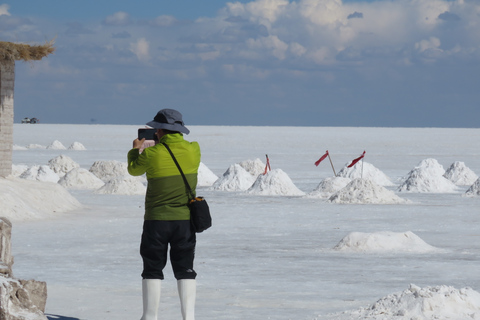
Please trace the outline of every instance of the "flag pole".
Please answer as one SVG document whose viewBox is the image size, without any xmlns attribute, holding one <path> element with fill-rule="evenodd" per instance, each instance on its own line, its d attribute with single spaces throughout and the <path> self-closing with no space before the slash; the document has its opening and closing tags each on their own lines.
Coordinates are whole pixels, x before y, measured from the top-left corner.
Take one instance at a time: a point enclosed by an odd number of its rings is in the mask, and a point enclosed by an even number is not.
<svg viewBox="0 0 480 320">
<path fill-rule="evenodd" d="M 328 152 L 328 157 L 331 164 L 332 169 L 334 173 L 335 178 L 337 175 L 336 173 L 331 159 L 329 154 Z"/>
<path fill-rule="evenodd" d="M 364 162 L 364 158 L 362 158 L 362 163 L 361 176 L 362 180 L 363 178 L 363 169 L 364 165 L 363 167 Z"/>
</svg>

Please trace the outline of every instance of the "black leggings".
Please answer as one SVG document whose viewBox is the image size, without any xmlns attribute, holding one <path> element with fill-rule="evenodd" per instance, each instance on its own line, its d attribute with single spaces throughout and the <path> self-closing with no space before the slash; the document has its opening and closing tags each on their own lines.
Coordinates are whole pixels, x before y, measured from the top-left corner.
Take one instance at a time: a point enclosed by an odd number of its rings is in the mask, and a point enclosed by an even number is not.
<svg viewBox="0 0 480 320">
<path fill-rule="evenodd" d="M 164 279 L 163 270 L 167 262 L 168 245 L 170 245 L 170 259 L 175 278 L 178 280 L 183 279 L 195 279 L 197 275 L 193 268 L 196 240 L 196 233 L 191 229 L 191 225 L 189 220 L 170 221 L 150 220 L 144 220 L 143 231 L 140 248 L 140 253 L 143 260 L 143 266 L 142 279 Z"/>
</svg>

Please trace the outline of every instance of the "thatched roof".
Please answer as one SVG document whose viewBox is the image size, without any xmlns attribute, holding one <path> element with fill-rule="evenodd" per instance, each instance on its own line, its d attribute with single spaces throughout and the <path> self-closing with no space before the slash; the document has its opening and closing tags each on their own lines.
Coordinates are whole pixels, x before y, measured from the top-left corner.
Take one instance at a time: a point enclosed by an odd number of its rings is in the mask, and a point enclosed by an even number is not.
<svg viewBox="0 0 480 320">
<path fill-rule="evenodd" d="M 55 48 L 53 46 L 54 40 L 48 42 L 43 45 L 34 45 L 20 44 L 9 42 L 0 41 L 0 60 L 21 60 L 25 61 L 36 60 L 40 60 L 50 54 L 54 52 Z"/>
</svg>

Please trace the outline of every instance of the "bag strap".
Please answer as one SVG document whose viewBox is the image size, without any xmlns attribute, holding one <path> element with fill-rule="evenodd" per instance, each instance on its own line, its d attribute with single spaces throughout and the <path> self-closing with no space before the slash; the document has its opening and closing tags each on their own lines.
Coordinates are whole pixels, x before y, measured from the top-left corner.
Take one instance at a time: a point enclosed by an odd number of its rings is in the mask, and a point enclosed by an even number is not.
<svg viewBox="0 0 480 320">
<path fill-rule="evenodd" d="M 192 197 L 188 200 L 195 199 L 195 196 L 187 180 L 185 175 L 172 151 L 171 150 L 167 144 L 163 142 L 161 142 L 165 147 L 170 154 L 179 171 L 180 172 L 186 186 L 188 194 Z"/>
</svg>

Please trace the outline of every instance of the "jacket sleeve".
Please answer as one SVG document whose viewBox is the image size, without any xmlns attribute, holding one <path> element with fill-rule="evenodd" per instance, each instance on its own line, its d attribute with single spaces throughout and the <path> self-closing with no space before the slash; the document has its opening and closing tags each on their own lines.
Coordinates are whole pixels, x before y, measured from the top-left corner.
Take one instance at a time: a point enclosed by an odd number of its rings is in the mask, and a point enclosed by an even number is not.
<svg viewBox="0 0 480 320">
<path fill-rule="evenodd" d="M 147 156 L 145 152 L 141 154 L 139 153 L 139 149 L 131 149 L 128 153 L 127 157 L 128 159 L 128 171 L 130 175 L 135 176 L 139 176 L 145 173 L 147 169 Z"/>
</svg>

